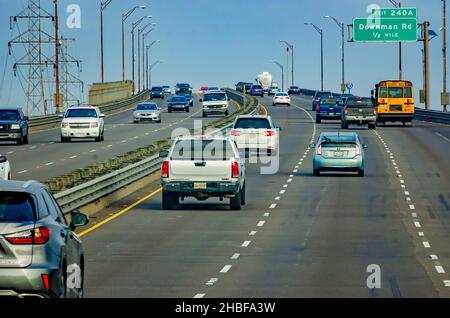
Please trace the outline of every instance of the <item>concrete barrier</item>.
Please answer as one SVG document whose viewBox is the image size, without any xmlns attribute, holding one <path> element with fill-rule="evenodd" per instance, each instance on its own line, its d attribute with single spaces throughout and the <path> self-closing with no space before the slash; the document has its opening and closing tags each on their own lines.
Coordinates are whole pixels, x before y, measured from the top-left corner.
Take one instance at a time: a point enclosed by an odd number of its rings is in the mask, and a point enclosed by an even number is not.
<svg viewBox="0 0 450 318">
<path fill-rule="evenodd" d="M 133 81 L 119 81 L 117 82 L 95 83 L 90 86 L 88 94 L 88 104 L 96 106 L 107 104 L 124 100 L 129 99 L 132 95 Z"/>
</svg>

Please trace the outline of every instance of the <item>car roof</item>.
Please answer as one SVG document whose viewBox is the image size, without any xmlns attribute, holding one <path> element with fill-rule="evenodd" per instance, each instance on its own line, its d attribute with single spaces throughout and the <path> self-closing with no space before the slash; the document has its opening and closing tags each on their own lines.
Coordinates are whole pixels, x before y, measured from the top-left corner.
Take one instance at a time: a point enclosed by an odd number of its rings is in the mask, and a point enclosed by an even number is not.
<svg viewBox="0 0 450 318">
<path fill-rule="evenodd" d="M 33 180 L 27 181 L 15 181 L 9 180 L 7 181 L 0 181 L 0 191 L 18 192 L 27 193 L 37 193 L 40 187 L 45 187 L 45 186 L 37 181 Z"/>
<path fill-rule="evenodd" d="M 236 120 L 241 119 L 270 119 L 270 116 L 260 115 L 240 115 L 238 116 L 237 116 Z"/>
<path fill-rule="evenodd" d="M 320 136 L 323 137 L 356 137 L 359 135 L 355 132 L 322 132 Z"/>
</svg>

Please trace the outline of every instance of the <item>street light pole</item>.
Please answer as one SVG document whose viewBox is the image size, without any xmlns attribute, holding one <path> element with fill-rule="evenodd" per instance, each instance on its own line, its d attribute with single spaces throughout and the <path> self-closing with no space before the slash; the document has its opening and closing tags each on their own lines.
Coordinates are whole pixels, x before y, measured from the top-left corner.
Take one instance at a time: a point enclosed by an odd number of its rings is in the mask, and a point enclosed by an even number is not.
<svg viewBox="0 0 450 318">
<path fill-rule="evenodd" d="M 151 87 L 152 83 L 152 69 L 157 65 L 160 63 L 161 63 L 165 62 L 163 61 L 158 60 L 149 67 L 150 78 L 149 83 Z"/>
<path fill-rule="evenodd" d="M 101 1 L 100 6 L 100 20 L 101 24 L 100 28 L 101 38 L 101 78 L 102 84 L 104 81 L 104 55 L 103 36 L 103 12 L 106 8 L 112 1 L 113 0 L 106 0 L 105 2 Z"/>
<path fill-rule="evenodd" d="M 143 68 L 142 77 L 142 86 L 144 87 L 147 81 L 145 79 L 146 74 L 145 57 L 145 48 L 146 50 L 145 41 L 146 37 L 153 31 L 154 31 L 154 28 L 151 29 L 142 35 L 142 70 Z"/>
<path fill-rule="evenodd" d="M 344 23 L 341 22 L 332 16 L 324 16 L 324 18 L 330 18 L 339 26 L 341 30 L 342 52 L 342 56 L 341 60 L 342 66 L 342 75 L 341 90 L 344 95 L 345 91 L 345 30 L 344 32 L 345 27 Z"/>
<path fill-rule="evenodd" d="M 137 58 L 138 64 L 138 91 L 140 91 L 141 85 L 141 71 L 140 54 L 140 41 L 141 35 L 145 30 L 148 26 L 152 25 L 154 23 L 147 23 L 143 28 L 139 29 L 138 30 L 138 60 Z"/>
<path fill-rule="evenodd" d="M 291 50 L 291 73 L 292 79 L 291 77 L 292 84 L 293 86 L 295 82 L 294 79 L 294 45 L 293 45 L 286 41 L 280 41 L 280 42 L 285 44 L 288 48 L 288 50 Z"/>
<path fill-rule="evenodd" d="M 58 33 L 59 31 L 58 4 L 58 0 L 54 0 L 55 22 L 55 82 L 56 86 L 55 91 L 55 110 L 57 114 L 60 112 L 61 103 L 60 94 L 59 67 L 59 37 Z"/>
<path fill-rule="evenodd" d="M 149 54 L 148 53 L 150 48 L 155 44 L 160 42 L 160 40 L 154 40 L 154 41 L 150 43 L 150 44 L 146 46 L 146 83 L 147 89 L 151 88 L 151 86 L 149 84 L 149 75 L 148 68 L 149 70 L 148 58 Z"/>
<path fill-rule="evenodd" d="M 399 45 L 399 80 L 402 80 L 402 43 L 400 40 Z M 393 6 L 400 9 L 401 7 L 401 2 L 397 0 L 389 0 Z"/>
<path fill-rule="evenodd" d="M 273 61 L 273 63 L 274 63 L 279 67 L 280 67 L 282 74 L 282 89 L 283 93 L 285 91 L 284 86 L 284 66 L 278 62 L 277 61 Z"/>
<path fill-rule="evenodd" d="M 324 63 L 323 44 L 323 29 L 320 28 L 315 25 L 316 24 L 310 23 L 304 23 L 305 25 L 309 25 L 313 26 L 320 35 L 321 43 L 321 88 L 322 92 L 324 88 Z"/>
<path fill-rule="evenodd" d="M 125 31 L 124 26 L 125 22 L 134 12 L 134 11 L 139 8 L 144 9 L 147 7 L 144 5 L 140 6 L 136 6 L 132 9 L 127 12 L 128 13 L 122 14 L 122 81 L 125 81 Z"/>
<path fill-rule="evenodd" d="M 447 112 L 448 95 L 447 90 L 447 55 L 446 26 L 446 0 L 442 0 L 443 4 L 443 25 L 442 29 L 443 33 L 443 46 L 442 50 L 443 54 L 443 89 L 442 100 L 443 112 Z"/>
</svg>

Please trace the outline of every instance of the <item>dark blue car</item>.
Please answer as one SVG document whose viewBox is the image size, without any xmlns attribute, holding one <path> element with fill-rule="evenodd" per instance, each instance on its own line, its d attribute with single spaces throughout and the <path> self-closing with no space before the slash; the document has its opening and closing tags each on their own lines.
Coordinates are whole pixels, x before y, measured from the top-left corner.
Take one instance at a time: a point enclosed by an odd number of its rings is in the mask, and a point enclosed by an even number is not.
<svg viewBox="0 0 450 318">
<path fill-rule="evenodd" d="M 316 108 L 316 123 L 321 123 L 322 120 L 329 120 L 338 119 L 340 120 L 343 108 L 337 99 L 331 98 L 327 98 L 329 99 L 321 99 L 319 103 Z"/>
<path fill-rule="evenodd" d="M 176 96 L 181 96 L 186 98 L 189 102 L 189 106 L 193 107 L 193 101 L 192 90 L 187 88 L 181 88 L 177 91 Z"/>
<path fill-rule="evenodd" d="M 288 91 L 288 94 L 291 95 L 300 95 L 300 88 L 297 86 L 291 86 Z"/>
<path fill-rule="evenodd" d="M 252 85 L 250 89 L 249 94 L 252 96 L 259 96 L 264 97 L 264 91 L 261 85 Z"/>
<path fill-rule="evenodd" d="M 170 113 L 175 110 L 183 110 L 187 112 L 191 111 L 190 110 L 189 101 L 186 97 L 182 96 L 173 96 L 168 102 L 168 112 Z"/>
<path fill-rule="evenodd" d="M 316 108 L 319 104 L 321 100 L 322 99 L 326 98 L 330 98 L 330 96 L 333 96 L 331 92 L 329 91 L 316 91 L 316 92 L 313 99 L 312 104 L 312 110 L 315 111 L 316 111 Z"/>
<path fill-rule="evenodd" d="M 152 87 L 150 91 L 150 99 L 159 98 L 164 99 L 164 91 L 163 87 Z"/>
</svg>

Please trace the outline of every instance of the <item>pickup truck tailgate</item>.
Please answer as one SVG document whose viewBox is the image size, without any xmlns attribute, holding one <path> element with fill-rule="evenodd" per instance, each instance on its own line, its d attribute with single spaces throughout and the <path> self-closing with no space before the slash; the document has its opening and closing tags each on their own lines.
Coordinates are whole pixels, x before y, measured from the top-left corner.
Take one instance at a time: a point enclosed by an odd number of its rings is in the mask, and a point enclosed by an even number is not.
<svg viewBox="0 0 450 318">
<path fill-rule="evenodd" d="M 169 180 L 172 181 L 226 181 L 231 180 L 231 170 L 232 164 L 231 160 L 210 160 L 206 161 L 198 160 L 172 160 L 169 164 Z"/>
</svg>

